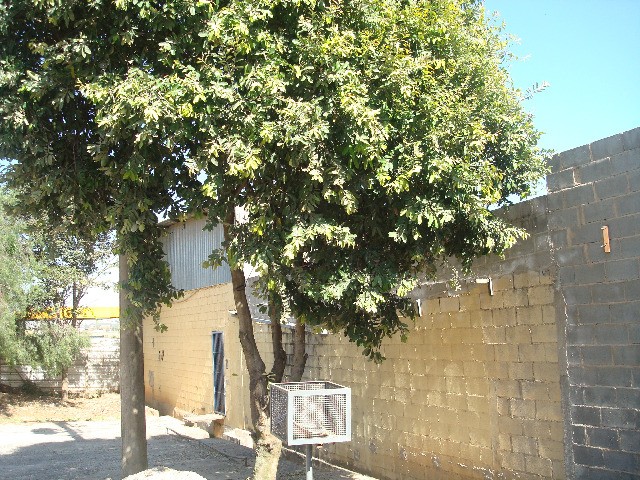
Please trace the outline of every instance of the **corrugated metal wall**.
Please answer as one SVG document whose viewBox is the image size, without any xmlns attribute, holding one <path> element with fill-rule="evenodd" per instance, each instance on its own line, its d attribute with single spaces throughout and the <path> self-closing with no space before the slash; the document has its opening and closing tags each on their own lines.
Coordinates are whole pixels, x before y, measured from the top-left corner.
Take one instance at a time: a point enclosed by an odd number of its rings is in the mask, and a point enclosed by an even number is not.
<svg viewBox="0 0 640 480">
<path fill-rule="evenodd" d="M 214 250 L 221 246 L 223 239 L 223 230 L 221 225 L 216 226 L 213 230 L 203 230 L 207 219 L 192 219 L 187 221 L 170 225 L 167 229 L 167 235 L 164 240 L 164 249 L 171 271 L 173 287 L 188 290 L 224 283 L 231 282 L 230 269 L 226 263 L 216 269 L 203 269 L 202 264 Z"/>
</svg>

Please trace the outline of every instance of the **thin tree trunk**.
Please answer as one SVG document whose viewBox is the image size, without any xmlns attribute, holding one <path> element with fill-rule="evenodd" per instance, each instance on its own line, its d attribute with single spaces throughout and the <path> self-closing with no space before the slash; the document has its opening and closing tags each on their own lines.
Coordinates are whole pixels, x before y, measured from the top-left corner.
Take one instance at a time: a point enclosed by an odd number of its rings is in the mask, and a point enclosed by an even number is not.
<svg viewBox="0 0 640 480">
<path fill-rule="evenodd" d="M 122 446 L 121 465 L 123 477 L 143 471 L 148 468 L 146 429 L 144 386 L 143 342 L 142 331 L 142 319 L 137 310 L 132 308 L 123 287 L 121 287 L 119 296 L 120 304 L 120 385 L 121 407 L 121 428 Z M 119 268 L 119 279 L 121 285 L 128 280 L 128 265 L 126 257 L 120 255 Z"/>
<path fill-rule="evenodd" d="M 305 325 L 298 319 L 296 319 L 294 334 L 294 344 L 293 361 L 291 377 L 291 381 L 296 382 L 301 381 L 305 369 L 308 356 L 306 352 L 306 332 Z"/>
<path fill-rule="evenodd" d="M 77 286 L 75 280 L 72 284 L 72 307 L 71 314 L 72 316 L 71 325 L 74 330 L 78 327 L 77 312 L 78 307 L 80 299 L 78 295 Z M 61 397 L 63 401 L 68 401 L 69 397 L 69 387 L 68 368 L 63 368 L 61 375 Z M 61 315 L 64 310 L 64 305 L 61 309 Z"/>
<path fill-rule="evenodd" d="M 274 355 L 274 361 L 271 372 L 273 380 L 276 383 L 282 382 L 286 366 L 287 356 L 283 346 L 282 335 L 282 310 L 281 305 L 278 300 L 273 298 L 269 300 L 269 315 L 271 322 L 271 328 L 272 344 Z"/>
<path fill-rule="evenodd" d="M 64 368 L 61 373 L 61 400 L 66 402 L 69 398 L 69 388 L 68 369 Z"/>
<path fill-rule="evenodd" d="M 249 373 L 249 385 L 251 416 L 254 430 L 254 438 L 256 453 L 256 459 L 253 476 L 254 480 L 275 480 L 282 446 L 281 442 L 270 433 L 270 421 L 268 411 L 268 380 L 265 374 L 265 365 L 261 357 L 255 340 L 252 320 L 245 293 L 245 276 L 242 270 L 234 269 L 231 273 L 234 298 L 239 321 L 239 337 Z"/>
<path fill-rule="evenodd" d="M 258 349 L 255 339 L 252 319 L 245 292 L 246 284 L 244 272 L 237 268 L 231 270 L 232 285 L 235 304 L 239 322 L 239 338 L 243 351 L 249 375 L 249 393 L 251 416 L 254 431 L 253 434 L 256 453 L 256 458 L 253 475 L 253 480 L 276 480 L 277 469 L 282 447 L 281 441 L 271 434 L 268 407 L 268 380 L 265 366 Z M 229 239 L 229 227 L 236 220 L 232 210 L 225 223 L 224 228 L 225 239 Z"/>
</svg>

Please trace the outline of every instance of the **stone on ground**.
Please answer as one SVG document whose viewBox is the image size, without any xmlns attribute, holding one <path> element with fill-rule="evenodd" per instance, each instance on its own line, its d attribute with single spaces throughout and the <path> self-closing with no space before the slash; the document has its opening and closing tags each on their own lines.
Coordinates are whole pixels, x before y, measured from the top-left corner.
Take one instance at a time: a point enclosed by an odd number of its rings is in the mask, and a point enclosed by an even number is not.
<svg viewBox="0 0 640 480">
<path fill-rule="evenodd" d="M 189 471 L 179 471 L 165 467 L 155 467 L 126 477 L 122 480 L 201 480 L 207 480 L 199 474 Z"/>
</svg>

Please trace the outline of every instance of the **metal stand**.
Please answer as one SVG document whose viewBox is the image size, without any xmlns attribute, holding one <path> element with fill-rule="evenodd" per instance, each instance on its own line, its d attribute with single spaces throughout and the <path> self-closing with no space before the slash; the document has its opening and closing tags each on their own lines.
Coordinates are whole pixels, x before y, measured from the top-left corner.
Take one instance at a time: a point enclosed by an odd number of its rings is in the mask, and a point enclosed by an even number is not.
<svg viewBox="0 0 640 480">
<path fill-rule="evenodd" d="M 313 480 L 312 454 L 312 444 L 307 444 L 306 447 L 306 480 Z"/>
</svg>

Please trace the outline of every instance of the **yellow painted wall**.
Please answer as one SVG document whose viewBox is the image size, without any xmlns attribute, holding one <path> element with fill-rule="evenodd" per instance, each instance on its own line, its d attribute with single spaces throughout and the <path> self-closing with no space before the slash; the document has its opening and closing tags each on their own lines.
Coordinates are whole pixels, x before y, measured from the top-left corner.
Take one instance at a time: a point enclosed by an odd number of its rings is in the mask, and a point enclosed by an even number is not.
<svg viewBox="0 0 640 480">
<path fill-rule="evenodd" d="M 213 411 L 212 331 L 222 331 L 225 351 L 225 376 L 227 424 L 245 428 L 250 417 L 244 400 L 245 390 L 243 383 L 245 379 L 242 373 L 245 369 L 239 344 L 236 317 L 228 313 L 235 308 L 230 283 L 211 287 L 187 291 L 183 298 L 175 302 L 171 308 L 163 308 L 160 319 L 169 329 L 163 333 L 156 332 L 150 319 L 145 320 L 144 330 L 145 391 L 147 404 L 157 409 L 162 413 L 180 417 L 186 413 L 205 414 Z"/>
<path fill-rule="evenodd" d="M 489 472 L 507 479 L 564 478 L 562 417 L 555 303 L 553 279 L 534 271 L 493 278 L 493 296 L 486 284 L 470 284 L 454 294 L 444 292 L 441 284 L 418 291 L 424 315 L 414 324 L 406 344 L 394 338 L 384 343 L 385 362 L 378 366 L 364 359 L 359 350 L 339 334 L 307 334 L 309 359 L 304 379 L 329 380 L 352 388 L 353 442 L 325 447 L 319 454 L 346 466 L 386 479 L 428 479 L 485 478 Z M 228 427 L 248 428 L 250 424 L 247 397 L 248 378 L 237 339 L 237 320 L 227 312 L 234 307 L 229 284 L 188 292 L 186 298 L 162 312 L 162 321 L 170 327 L 168 333 L 150 333 L 150 324 L 145 324 L 145 364 L 148 403 L 169 414 L 174 408 L 199 413 L 212 411 L 211 330 L 222 330 L 225 335 L 225 353 L 229 363 L 225 371 L 227 385 Z M 256 338 L 268 369 L 272 360 L 269 325 L 255 324 Z M 154 387 L 149 386 L 149 372 L 154 375 Z M 290 342 L 290 332 L 285 334 L 285 341 Z"/>
</svg>

